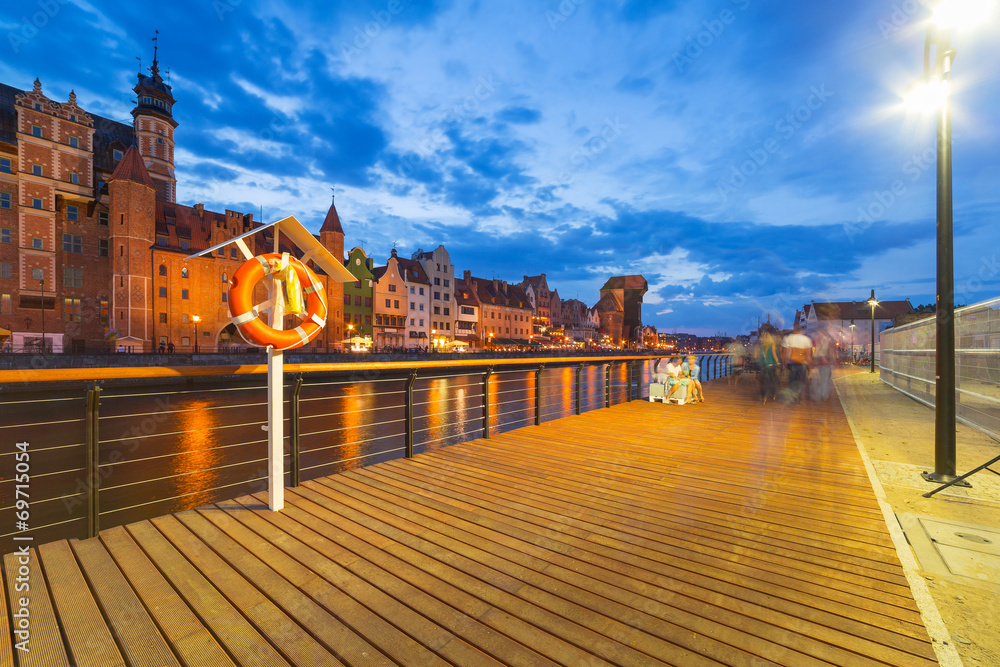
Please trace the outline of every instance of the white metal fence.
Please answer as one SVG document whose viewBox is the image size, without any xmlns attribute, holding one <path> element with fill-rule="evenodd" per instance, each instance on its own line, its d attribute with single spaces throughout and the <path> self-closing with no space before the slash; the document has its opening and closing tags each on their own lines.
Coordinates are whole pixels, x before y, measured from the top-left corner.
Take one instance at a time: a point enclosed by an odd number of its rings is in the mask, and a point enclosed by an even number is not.
<svg viewBox="0 0 1000 667">
<path fill-rule="evenodd" d="M 956 419 L 976 428 L 1000 441 L 1000 297 L 984 302 L 955 310 Z M 933 407 L 935 402 L 936 320 L 933 315 L 925 319 L 883 331 L 880 336 L 881 358 L 879 362 L 880 376 L 883 381 L 915 399 Z"/>
</svg>

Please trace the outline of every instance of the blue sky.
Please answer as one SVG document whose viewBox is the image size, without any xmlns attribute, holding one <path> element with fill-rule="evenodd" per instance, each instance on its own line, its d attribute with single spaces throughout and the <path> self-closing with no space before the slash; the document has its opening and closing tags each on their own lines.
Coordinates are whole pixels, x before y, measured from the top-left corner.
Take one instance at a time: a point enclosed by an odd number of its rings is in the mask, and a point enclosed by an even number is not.
<svg viewBox="0 0 1000 667">
<path fill-rule="evenodd" d="M 61 102 L 74 88 L 82 107 L 127 123 L 137 68 L 151 65 L 153 30 L 160 30 L 160 70 L 168 68 L 176 100 L 178 201 L 219 210 L 263 211 L 267 220 L 292 214 L 316 231 L 335 187 L 348 248 L 359 245 L 383 263 L 394 243 L 403 255 L 445 243 L 458 270 L 513 281 L 544 271 L 561 296 L 595 303 L 600 285 L 611 275 L 642 273 L 649 282 L 642 318 L 663 331 L 746 333 L 765 317 L 789 322 L 796 308 L 810 301 L 864 299 L 873 287 L 880 298 L 932 302 L 935 289 L 935 176 L 933 119 L 904 112 L 900 94 L 921 74 L 927 4 L 914 0 L 844 0 L 834 2 L 556 0 L 488 2 L 205 0 L 106 2 L 95 0 L 7 0 L 0 9 L 0 82 L 27 89 L 38 76 L 47 95 Z M 971 304 L 1000 293 L 1000 134 L 995 116 L 1000 105 L 1000 11 L 971 31 L 956 33 L 954 140 L 955 263 L 956 301 Z"/>
</svg>

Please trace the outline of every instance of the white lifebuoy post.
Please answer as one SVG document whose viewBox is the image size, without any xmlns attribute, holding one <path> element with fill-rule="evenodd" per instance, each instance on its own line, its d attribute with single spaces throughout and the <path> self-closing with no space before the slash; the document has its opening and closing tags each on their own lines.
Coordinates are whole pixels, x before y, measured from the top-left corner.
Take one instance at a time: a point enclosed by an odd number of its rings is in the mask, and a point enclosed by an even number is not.
<svg viewBox="0 0 1000 667">
<path fill-rule="evenodd" d="M 268 367 L 268 422 L 267 426 L 268 438 L 268 505 L 270 510 L 278 511 L 284 508 L 284 486 L 283 413 L 283 351 L 268 345 L 267 349 Z M 274 329 L 283 330 L 284 308 L 283 286 L 278 273 L 271 273 L 268 285 L 268 298 L 273 300 L 273 305 L 270 310 L 269 325 Z M 274 225 L 274 253 L 279 253 L 279 225 Z"/>
</svg>

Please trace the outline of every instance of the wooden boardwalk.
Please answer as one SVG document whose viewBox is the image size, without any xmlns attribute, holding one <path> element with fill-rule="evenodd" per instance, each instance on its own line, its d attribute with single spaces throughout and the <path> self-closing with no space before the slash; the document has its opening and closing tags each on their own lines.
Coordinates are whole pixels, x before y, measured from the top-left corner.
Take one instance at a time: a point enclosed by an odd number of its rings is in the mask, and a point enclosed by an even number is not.
<svg viewBox="0 0 1000 667">
<path fill-rule="evenodd" d="M 103 531 L 97 539 L 42 544 L 22 571 L 16 553 L 4 557 L 4 615 L 9 619 L 23 596 L 30 596 L 30 654 L 12 650 L 11 623 L 0 628 L 0 665 L 366 665 L 853 665 L 928 665 L 937 663 L 838 401 L 819 406 L 760 406 L 749 391 L 714 382 L 706 388 L 711 402 L 688 407 L 638 401 L 305 483 L 286 492 L 287 509 L 277 514 L 263 509 L 264 497 L 249 497 Z M 18 576 L 30 580 L 30 592 L 16 592 Z"/>
</svg>

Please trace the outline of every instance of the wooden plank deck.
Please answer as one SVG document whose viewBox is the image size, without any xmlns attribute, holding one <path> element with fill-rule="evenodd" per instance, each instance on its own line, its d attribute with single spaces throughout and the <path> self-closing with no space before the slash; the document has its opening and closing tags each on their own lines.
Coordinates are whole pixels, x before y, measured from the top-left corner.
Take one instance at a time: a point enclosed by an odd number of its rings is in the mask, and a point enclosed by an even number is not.
<svg viewBox="0 0 1000 667">
<path fill-rule="evenodd" d="M 286 510 L 267 512 L 264 496 L 248 497 L 108 530 L 91 540 L 50 543 L 31 553 L 31 658 L 10 649 L 10 626 L 0 636 L 0 664 L 185 665 L 678 665 L 937 665 L 839 402 L 802 406 L 760 405 L 749 390 L 714 382 L 706 387 L 710 403 L 672 407 L 641 400 L 305 483 L 286 492 Z M 14 608 L 17 564 L 9 554 L 4 567 L 8 620 Z"/>
</svg>

